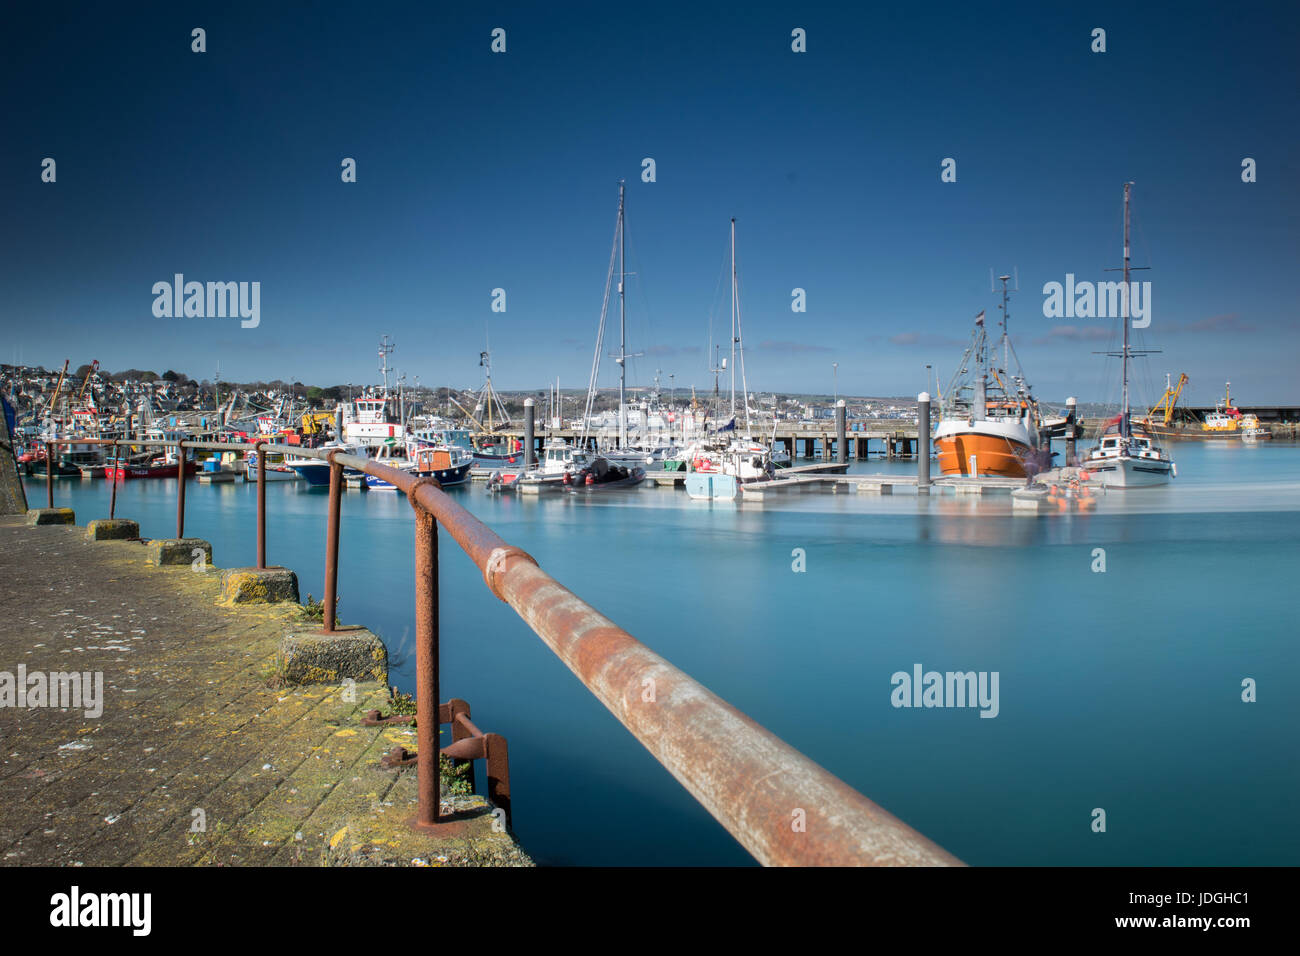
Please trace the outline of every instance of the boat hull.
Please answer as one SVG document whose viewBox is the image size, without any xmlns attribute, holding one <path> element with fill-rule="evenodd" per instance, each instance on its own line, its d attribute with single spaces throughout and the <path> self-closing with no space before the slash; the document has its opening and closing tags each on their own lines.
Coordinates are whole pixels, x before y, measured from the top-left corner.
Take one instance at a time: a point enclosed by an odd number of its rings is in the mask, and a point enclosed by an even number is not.
<svg viewBox="0 0 1300 956">
<path fill-rule="evenodd" d="M 1083 467 L 1091 477 L 1105 487 L 1122 488 L 1151 487 L 1168 484 L 1173 475 L 1173 462 L 1165 460 L 1119 457 L 1100 460 L 1085 460 Z"/>
<path fill-rule="evenodd" d="M 937 437 L 935 442 L 941 475 L 1026 477 L 1025 461 L 1032 453 L 1031 448 L 1025 443 L 1004 435 L 986 433 L 972 430 L 954 433 Z"/>
<path fill-rule="evenodd" d="M 177 467 L 174 463 L 164 465 L 145 465 L 135 466 L 131 465 L 105 466 L 104 475 L 106 479 L 116 481 L 132 479 L 175 478 L 177 474 Z M 184 471 L 185 477 L 193 477 L 197 472 L 197 464 L 193 461 L 186 461 Z"/>
<path fill-rule="evenodd" d="M 583 480 L 576 480 L 566 487 L 572 494 L 589 494 L 628 488 L 637 486 L 646 478 L 646 472 L 644 468 L 636 467 L 626 477 L 602 482 L 595 482 L 588 484 Z"/>
<path fill-rule="evenodd" d="M 265 480 L 269 482 L 274 481 L 298 481 L 301 475 L 293 468 L 281 465 L 268 465 L 265 470 Z M 258 482 L 258 469 L 255 463 L 245 464 L 244 477 L 245 482 Z M 328 482 L 328 465 L 326 471 L 326 485 Z"/>
<path fill-rule="evenodd" d="M 685 484 L 687 493 L 691 498 L 699 500 L 735 500 L 739 494 L 739 483 L 735 476 L 719 472 L 691 472 L 686 475 Z"/>
<path fill-rule="evenodd" d="M 412 472 L 418 477 L 431 477 L 438 481 L 442 488 L 462 484 L 469 479 L 472 466 L 472 461 L 452 468 Z M 396 491 L 396 487 L 390 483 L 372 475 L 366 474 L 364 480 L 366 487 L 371 490 Z"/>
</svg>

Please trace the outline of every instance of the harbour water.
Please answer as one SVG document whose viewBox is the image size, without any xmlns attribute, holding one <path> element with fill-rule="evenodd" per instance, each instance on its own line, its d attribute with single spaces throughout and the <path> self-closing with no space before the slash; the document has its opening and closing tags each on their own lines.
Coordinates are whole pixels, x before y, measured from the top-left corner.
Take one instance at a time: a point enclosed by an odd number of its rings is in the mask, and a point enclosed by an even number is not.
<svg viewBox="0 0 1300 956">
<path fill-rule="evenodd" d="M 1291 806 L 1300 784 L 1294 729 L 1300 725 L 1300 667 L 1290 595 L 1300 563 L 1300 447 L 1292 444 L 1174 444 L 1180 477 L 1168 487 L 1108 493 L 1093 514 L 1013 516 L 1007 495 L 973 497 L 797 492 L 752 505 L 690 501 L 682 490 L 646 488 L 598 497 L 490 495 L 478 484 L 449 491 L 509 542 L 530 551 L 551 574 L 696 679 L 957 856 L 976 865 L 1283 865 L 1300 857 L 1300 824 Z M 750 858 L 593 698 L 506 605 L 490 595 L 469 559 L 444 535 L 441 566 L 443 694 L 470 700 L 477 725 L 509 738 L 515 832 L 542 864 L 745 864 Z M 401 494 L 348 493 L 343 504 L 339 614 L 344 623 L 364 623 L 390 643 L 394 683 L 413 692 L 412 511 Z M 268 560 L 296 569 L 304 593 L 322 594 L 325 494 L 295 482 L 268 485 Z M 211 540 L 219 567 L 254 563 L 255 485 L 238 483 L 187 488 L 186 533 Z M 923 670 L 999 673 L 997 717 L 984 720 L 978 708 L 898 708 L 891 704 L 893 673 Z M 140 520 L 143 535 L 164 538 L 174 533 L 174 479 L 120 484 L 116 514 Z M 108 513 L 106 482 L 58 481 L 55 504 L 75 507 L 80 523 Z M 913 462 L 855 462 L 851 472 L 914 471 Z M 1256 679 L 1258 702 L 1242 702 L 1242 681 Z M 44 483 L 28 482 L 29 501 L 43 503 Z M 1106 832 L 1093 832 L 1094 808 L 1106 810 Z"/>
</svg>

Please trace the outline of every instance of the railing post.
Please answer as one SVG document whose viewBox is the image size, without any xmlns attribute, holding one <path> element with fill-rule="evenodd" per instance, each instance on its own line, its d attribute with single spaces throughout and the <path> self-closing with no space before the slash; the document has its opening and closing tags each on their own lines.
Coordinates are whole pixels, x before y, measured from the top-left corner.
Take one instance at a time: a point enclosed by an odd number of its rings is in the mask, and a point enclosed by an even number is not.
<svg viewBox="0 0 1300 956">
<path fill-rule="evenodd" d="M 46 472 L 47 508 L 54 508 L 53 495 L 53 458 L 52 454 L 53 442 L 46 441 Z"/>
<path fill-rule="evenodd" d="M 324 591 L 324 633 L 333 633 L 336 625 L 336 613 L 335 615 L 340 526 L 342 476 L 343 466 L 335 461 L 336 451 L 330 451 L 327 455 L 330 466 L 325 578 Z"/>
<path fill-rule="evenodd" d="M 416 677 L 418 808 L 415 827 L 430 827 L 439 823 L 441 795 L 439 738 L 440 734 L 438 546 L 437 520 L 417 503 L 416 497 L 421 485 L 426 483 L 437 484 L 431 479 L 419 481 L 409 489 L 408 496 L 416 513 L 415 545 L 416 643 Z"/>
<path fill-rule="evenodd" d="M 257 457 L 257 569 L 262 570 L 266 569 L 265 512 L 265 455 L 264 450 L 265 440 L 255 442 L 254 451 Z"/>
<path fill-rule="evenodd" d="M 178 461 L 177 471 L 178 485 L 177 510 L 176 523 L 176 539 L 184 539 L 185 497 L 185 452 L 183 440 L 177 442 Z"/>
<path fill-rule="evenodd" d="M 113 455 L 113 473 L 112 471 L 110 498 L 110 512 L 109 517 L 111 521 L 115 515 L 115 509 L 116 491 L 118 483 L 118 479 L 117 470 L 120 466 L 120 453 L 118 443 L 115 441 L 110 444 Z"/>
</svg>

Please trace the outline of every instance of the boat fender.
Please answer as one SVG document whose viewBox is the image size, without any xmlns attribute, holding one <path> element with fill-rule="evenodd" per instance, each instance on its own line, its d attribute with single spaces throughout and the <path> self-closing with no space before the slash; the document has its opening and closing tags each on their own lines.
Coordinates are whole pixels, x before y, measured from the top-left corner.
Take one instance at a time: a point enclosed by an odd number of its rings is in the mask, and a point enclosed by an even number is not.
<svg viewBox="0 0 1300 956">
<path fill-rule="evenodd" d="M 593 474 L 587 473 L 585 480 L 585 484 L 588 486 L 595 485 L 595 478 Z"/>
</svg>

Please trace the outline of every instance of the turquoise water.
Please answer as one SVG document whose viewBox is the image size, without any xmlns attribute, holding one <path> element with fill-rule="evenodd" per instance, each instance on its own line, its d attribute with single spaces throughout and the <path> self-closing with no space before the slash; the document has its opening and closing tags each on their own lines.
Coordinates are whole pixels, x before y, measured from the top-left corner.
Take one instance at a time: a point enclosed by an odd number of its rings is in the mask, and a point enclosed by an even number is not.
<svg viewBox="0 0 1300 956">
<path fill-rule="evenodd" d="M 1090 515 L 1014 516 L 1005 497 L 793 493 L 758 506 L 690 501 L 681 490 L 647 488 L 597 499 L 494 497 L 477 484 L 451 492 L 507 540 L 531 552 L 551 574 L 695 678 L 969 864 L 1219 865 L 1300 863 L 1300 825 L 1292 808 L 1300 781 L 1294 734 L 1300 723 L 1300 659 L 1290 598 L 1300 572 L 1300 446 L 1173 445 L 1180 476 L 1170 487 L 1109 493 Z M 745 864 L 750 858 L 596 701 L 509 609 L 489 594 L 469 560 L 443 536 L 442 692 L 471 701 L 477 725 L 509 739 L 516 833 L 538 862 L 559 864 Z M 411 505 L 401 495 L 348 493 L 343 504 L 340 617 L 380 632 L 394 650 L 394 682 L 413 691 Z M 290 484 L 269 484 L 268 559 L 296 569 L 304 592 L 322 593 L 325 494 Z M 219 567 L 254 563 L 255 486 L 190 486 L 186 533 L 211 540 Z M 918 664 L 927 670 L 999 672 L 999 714 L 987 720 L 970 708 L 894 708 L 890 675 Z M 138 519 L 147 537 L 174 533 L 174 480 L 120 485 L 117 514 Z M 80 523 L 108 513 L 104 482 L 57 482 L 56 503 L 76 507 Z M 914 463 L 871 461 L 852 471 L 913 473 Z M 1242 679 L 1257 681 L 1258 703 L 1241 702 Z M 1106 833 L 1091 832 L 1093 808 L 1106 810 Z M 1106 573 L 1092 572 L 1095 548 L 1105 549 Z M 791 570 L 796 547 L 806 552 L 806 573 Z M 43 504 L 44 484 L 29 483 L 29 500 Z"/>
</svg>

